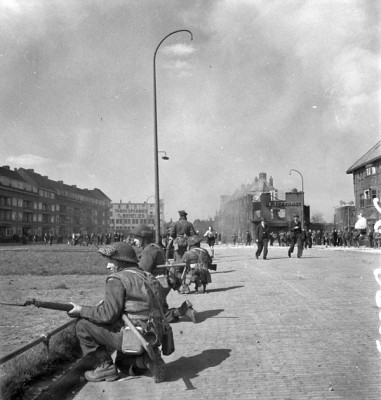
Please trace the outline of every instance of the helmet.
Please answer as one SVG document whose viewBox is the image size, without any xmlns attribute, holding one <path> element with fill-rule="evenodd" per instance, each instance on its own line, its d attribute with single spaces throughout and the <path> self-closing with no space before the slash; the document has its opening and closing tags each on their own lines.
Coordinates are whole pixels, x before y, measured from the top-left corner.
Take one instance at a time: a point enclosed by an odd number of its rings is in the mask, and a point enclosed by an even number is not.
<svg viewBox="0 0 381 400">
<path fill-rule="evenodd" d="M 138 264 L 138 260 L 135 251 L 132 246 L 128 243 L 122 242 L 117 242 L 113 244 L 101 246 L 98 250 L 101 254 L 112 259 Z"/>
<path fill-rule="evenodd" d="M 131 232 L 132 235 L 143 238 L 152 238 L 153 236 L 153 231 L 146 225 L 137 225 Z"/>
</svg>

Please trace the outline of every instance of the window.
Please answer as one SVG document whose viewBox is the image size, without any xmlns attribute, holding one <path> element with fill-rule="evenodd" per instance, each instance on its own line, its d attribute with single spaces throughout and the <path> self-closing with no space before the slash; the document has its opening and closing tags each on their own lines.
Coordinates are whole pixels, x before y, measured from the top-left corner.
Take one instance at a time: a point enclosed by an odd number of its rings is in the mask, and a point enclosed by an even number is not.
<svg viewBox="0 0 381 400">
<path fill-rule="evenodd" d="M 376 174 L 376 167 L 374 166 L 370 166 L 366 168 L 366 176 L 372 175 Z"/>
</svg>

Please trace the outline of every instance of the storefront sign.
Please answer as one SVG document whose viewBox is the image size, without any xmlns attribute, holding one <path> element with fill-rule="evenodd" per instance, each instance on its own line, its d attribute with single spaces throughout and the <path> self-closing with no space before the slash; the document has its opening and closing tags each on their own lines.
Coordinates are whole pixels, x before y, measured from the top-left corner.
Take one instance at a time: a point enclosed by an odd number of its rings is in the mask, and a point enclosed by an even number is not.
<svg viewBox="0 0 381 400">
<path fill-rule="evenodd" d="M 303 203 L 299 202 L 294 202 L 276 201 L 270 201 L 268 205 L 269 207 L 278 208 L 295 207 L 301 207 Z"/>
</svg>

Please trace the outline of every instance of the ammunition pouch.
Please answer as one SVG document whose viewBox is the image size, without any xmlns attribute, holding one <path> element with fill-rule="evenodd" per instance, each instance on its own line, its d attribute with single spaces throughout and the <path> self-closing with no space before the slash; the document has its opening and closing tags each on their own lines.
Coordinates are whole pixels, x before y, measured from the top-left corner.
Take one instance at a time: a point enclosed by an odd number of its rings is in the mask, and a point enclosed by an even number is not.
<svg viewBox="0 0 381 400">
<path fill-rule="evenodd" d="M 164 331 L 162 335 L 162 354 L 166 356 L 170 355 L 171 354 L 175 351 L 175 346 L 174 342 L 173 331 L 171 327 L 167 322 L 164 326 Z"/>
<path fill-rule="evenodd" d="M 177 250 L 180 248 L 178 247 L 187 247 L 187 239 L 188 239 L 186 235 L 182 236 L 180 236 L 176 238 L 175 237 L 174 244 L 174 249 Z"/>
</svg>

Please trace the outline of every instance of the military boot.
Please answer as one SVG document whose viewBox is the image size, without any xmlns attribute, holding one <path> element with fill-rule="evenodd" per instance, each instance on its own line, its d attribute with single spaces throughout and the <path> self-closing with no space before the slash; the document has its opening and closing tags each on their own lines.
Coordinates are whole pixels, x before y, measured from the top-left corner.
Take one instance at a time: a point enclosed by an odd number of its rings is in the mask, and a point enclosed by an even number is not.
<svg viewBox="0 0 381 400">
<path fill-rule="evenodd" d="M 167 378 L 167 367 L 164 361 L 161 356 L 160 350 L 156 347 L 155 349 L 156 360 L 152 360 L 146 352 L 141 356 L 138 356 L 136 360 L 136 367 L 139 369 L 148 369 L 152 375 L 155 383 L 159 383 L 163 381 Z"/>
<path fill-rule="evenodd" d="M 182 316 L 186 316 L 191 319 L 193 323 L 197 323 L 197 312 L 193 307 L 192 303 L 188 300 L 186 300 L 180 307 L 180 313 Z"/>
<path fill-rule="evenodd" d="M 108 382 L 113 381 L 119 378 L 117 370 L 115 365 L 114 365 L 111 357 L 104 348 L 101 348 L 96 350 L 95 356 L 99 361 L 99 363 L 95 369 L 90 371 L 85 371 L 85 379 L 90 382 L 99 382 L 104 380 Z"/>
<path fill-rule="evenodd" d="M 125 373 L 129 373 L 129 371 L 134 362 L 135 356 L 133 356 L 127 355 L 117 350 L 117 354 L 115 360 L 115 365 L 119 371 Z"/>
<path fill-rule="evenodd" d="M 184 284 L 181 286 L 180 293 L 183 294 L 189 294 L 190 292 L 190 290 L 189 285 Z"/>
</svg>

